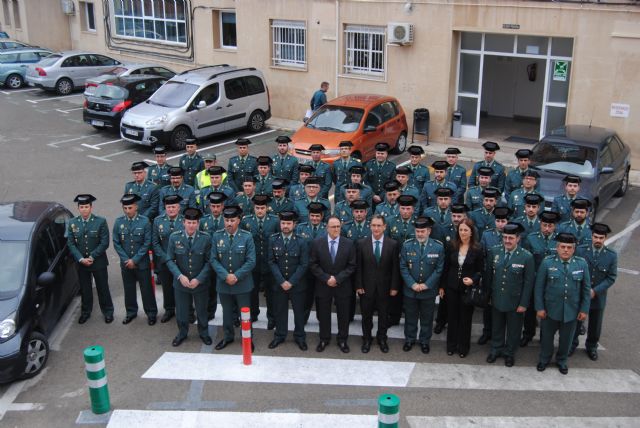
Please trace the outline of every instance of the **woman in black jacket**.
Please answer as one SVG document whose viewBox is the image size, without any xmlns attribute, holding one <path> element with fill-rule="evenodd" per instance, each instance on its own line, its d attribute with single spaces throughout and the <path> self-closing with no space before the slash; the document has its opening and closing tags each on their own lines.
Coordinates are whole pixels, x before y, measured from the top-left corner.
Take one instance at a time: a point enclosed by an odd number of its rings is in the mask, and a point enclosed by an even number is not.
<svg viewBox="0 0 640 428">
<path fill-rule="evenodd" d="M 446 295 L 448 318 L 447 343 L 447 355 L 458 353 L 461 359 L 469 353 L 472 319 L 474 307 L 463 303 L 463 296 L 471 286 L 480 282 L 484 266 L 483 253 L 478 241 L 477 232 L 473 221 L 465 218 L 458 227 L 456 237 L 447 247 L 443 278 L 444 288 L 440 288 L 440 296 Z"/>
</svg>

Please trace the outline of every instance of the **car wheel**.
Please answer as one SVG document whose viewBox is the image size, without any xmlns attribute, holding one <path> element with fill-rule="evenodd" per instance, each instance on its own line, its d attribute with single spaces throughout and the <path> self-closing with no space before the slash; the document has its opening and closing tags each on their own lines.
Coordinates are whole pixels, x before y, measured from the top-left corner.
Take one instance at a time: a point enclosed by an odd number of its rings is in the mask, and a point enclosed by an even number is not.
<svg viewBox="0 0 640 428">
<path fill-rule="evenodd" d="M 178 126 L 172 132 L 170 141 L 170 145 L 173 150 L 180 151 L 185 149 L 186 145 L 186 140 L 191 137 L 191 133 L 188 127 L 184 126 Z"/>
<path fill-rule="evenodd" d="M 18 89 L 23 86 L 24 82 L 24 80 L 22 76 L 18 74 L 10 74 L 5 81 L 5 85 L 9 88 L 14 89 Z"/>
<path fill-rule="evenodd" d="M 265 116 L 263 112 L 259 110 L 255 110 L 250 116 L 248 122 L 247 127 L 250 132 L 259 132 L 264 128 L 265 124 Z"/>
<path fill-rule="evenodd" d="M 70 94 L 73 90 L 73 85 L 72 81 L 66 78 L 61 78 L 63 79 L 58 80 L 56 84 L 56 92 L 60 95 L 66 95 Z"/>
<path fill-rule="evenodd" d="M 629 169 L 628 167 L 621 183 L 620 187 L 614 195 L 616 197 L 621 197 L 625 195 L 628 189 L 629 185 Z"/>
<path fill-rule="evenodd" d="M 407 136 L 405 132 L 402 132 L 399 136 L 396 143 L 395 147 L 392 149 L 392 153 L 395 154 L 399 154 L 403 153 L 406 149 L 407 145 Z"/>
<path fill-rule="evenodd" d="M 26 348 L 26 363 L 24 371 L 21 377 L 24 379 L 31 378 L 40 373 L 46 364 L 49 354 L 49 345 L 45 336 L 38 332 L 34 331 L 29 337 Z"/>
</svg>

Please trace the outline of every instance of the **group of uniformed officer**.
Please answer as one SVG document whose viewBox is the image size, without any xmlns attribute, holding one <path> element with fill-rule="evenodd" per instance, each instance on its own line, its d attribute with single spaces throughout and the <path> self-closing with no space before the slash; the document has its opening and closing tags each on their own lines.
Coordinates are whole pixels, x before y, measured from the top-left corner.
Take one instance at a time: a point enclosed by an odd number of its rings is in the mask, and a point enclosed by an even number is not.
<svg viewBox="0 0 640 428">
<path fill-rule="evenodd" d="M 149 325 L 156 323 L 157 308 L 151 282 L 150 249 L 163 293 L 164 312 L 161 322 L 168 322 L 175 314 L 179 331 L 172 344 L 178 347 L 186 338 L 189 323 L 198 320 L 199 334 L 204 344 L 212 344 L 206 325 L 215 315 L 218 296 L 222 305 L 224 337 L 215 347 L 220 350 L 233 341 L 240 307 L 250 307 L 252 322 L 258 319 L 260 290 L 266 294 L 268 328 L 276 330 L 269 348 L 275 348 L 287 338 L 289 299 L 294 313 L 294 338 L 300 349 L 307 350 L 305 330 L 318 284 L 309 268 L 309 250 L 312 240 L 327 238 L 325 223 L 331 214 L 341 221 L 341 238 L 357 241 L 371 239 L 371 217 L 381 218 L 385 237 L 398 244 L 400 263 L 396 263 L 403 292 L 382 296 L 389 325 L 397 324 L 405 312 L 405 352 L 417 339 L 419 322 L 422 351 L 427 353 L 433 318 L 437 335 L 448 323 L 443 288 L 445 254 L 457 236 L 457 227 L 466 216 L 472 220 L 485 258 L 482 287 L 491 293 L 491 305 L 483 311 L 484 330 L 479 345 L 491 341 L 488 363 L 504 356 L 506 366 L 513 366 L 516 348 L 526 346 L 534 336 L 539 318 L 542 345 L 538 370 L 543 370 L 551 361 L 555 331 L 561 332 L 556 361 L 562 374 L 567 372 L 567 358 L 578 346 L 579 326 L 588 316 L 587 355 L 596 361 L 607 290 L 615 282 L 617 254 L 603 243 L 610 232 L 608 225 L 589 222 L 590 201 L 580 197 L 580 176 L 565 176 L 565 193 L 554 200 L 551 211 L 545 211 L 536 169 L 529 167 L 530 149 L 517 150 L 518 167 L 508 172 L 494 158 L 499 144 L 486 141 L 484 160 L 475 164 L 470 174 L 458 162 L 459 148 L 446 149 L 446 161 L 433 161 L 433 180 L 428 168 L 420 163 L 425 151 L 419 146 L 409 146 L 410 162 L 399 167 L 388 159 L 389 144 L 377 143 L 374 158 L 364 164 L 351 155 L 352 142 L 339 143 L 339 157 L 330 165 L 323 161 L 324 146 L 316 143 L 309 148 L 311 160 L 302 164 L 289 153 L 289 137 L 278 136 L 276 155 L 253 157 L 249 152 L 250 139 L 236 140 L 238 155 L 231 158 L 226 169 L 216 164 L 215 155 L 199 156 L 195 139 L 189 141 L 177 168 L 166 164 L 166 149 L 155 146 L 156 166 L 136 161 L 132 166 L 133 181 L 127 183 L 121 201 L 124 214 L 113 225 L 113 245 L 119 257 L 125 293 L 126 325 L 137 316 L 136 282 L 140 290 Z M 79 268 L 83 299 L 80 323 L 86 322 L 92 310 L 91 277 L 95 279 L 100 306 L 107 323 L 113 322 L 113 306 L 109 292 L 106 254 L 110 238 L 105 219 L 92 214 L 93 196 L 86 194 L 76 196 L 80 215 L 68 223 L 68 243 Z M 356 296 L 365 288 L 350 293 L 351 319 L 355 311 Z M 436 317 L 434 304 L 439 293 L 442 297 Z M 333 212 L 328 196 L 334 185 Z"/>
</svg>

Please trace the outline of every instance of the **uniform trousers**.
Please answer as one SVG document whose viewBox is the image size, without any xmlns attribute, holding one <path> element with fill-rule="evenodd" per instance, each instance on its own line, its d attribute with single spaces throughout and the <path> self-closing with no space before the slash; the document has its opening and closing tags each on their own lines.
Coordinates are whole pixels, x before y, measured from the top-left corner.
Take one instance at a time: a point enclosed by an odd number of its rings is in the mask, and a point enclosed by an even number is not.
<svg viewBox="0 0 640 428">
<path fill-rule="evenodd" d="M 298 290 L 294 289 L 301 286 L 296 284 L 288 291 L 283 290 L 282 287 L 274 282 L 272 286 L 271 294 L 273 301 L 273 314 L 275 322 L 275 331 L 274 338 L 277 339 L 285 340 L 288 333 L 288 318 L 289 300 L 291 302 L 294 318 L 294 331 L 293 335 L 296 342 L 306 342 L 306 334 L 304 330 L 305 318 L 305 303 L 306 289 Z"/>
<path fill-rule="evenodd" d="M 590 309 L 588 316 L 588 326 L 585 346 L 588 351 L 597 350 L 599 340 L 601 335 L 604 312 L 604 308 L 598 308 L 596 309 Z M 582 322 L 578 321 L 573 338 L 572 346 L 577 347 L 579 343 L 579 327 Z"/>
<path fill-rule="evenodd" d="M 208 298 L 207 311 L 209 319 L 213 319 L 217 310 L 218 298 L 216 286 L 217 279 L 216 275 L 212 271 L 211 276 L 209 281 L 208 292 Z"/>
<path fill-rule="evenodd" d="M 553 354 L 555 333 L 559 331 L 559 345 L 556 354 L 556 362 L 559 364 L 566 364 L 567 362 L 569 349 L 575 332 L 577 321 L 575 320 L 568 322 L 553 320 L 548 317 L 542 320 L 540 324 L 541 343 L 541 347 L 540 351 L 539 362 L 545 364 L 549 364 Z"/>
<path fill-rule="evenodd" d="M 223 324 L 224 340 L 229 341 L 234 340 L 235 331 L 234 328 L 234 320 L 237 316 L 234 312 L 234 308 L 238 308 L 239 311 L 244 307 L 250 307 L 251 301 L 251 291 L 243 293 L 235 294 L 227 294 L 219 293 L 219 299 L 221 303 L 223 311 Z"/>
<path fill-rule="evenodd" d="M 162 264 L 156 269 L 156 273 L 160 280 L 162 288 L 163 298 L 163 305 L 165 312 L 174 311 L 176 310 L 176 302 L 174 293 L 173 280 L 173 276 L 171 272 L 167 267 L 166 264 Z"/>
<path fill-rule="evenodd" d="M 534 307 L 533 296 L 532 296 L 524 316 L 523 328 L 522 337 L 531 340 L 535 337 L 537 320 L 536 316 L 536 312 Z"/>
<path fill-rule="evenodd" d="M 304 313 L 304 321 L 306 325 L 315 301 L 315 287 L 314 285 L 315 281 L 315 277 L 308 270 L 306 274 L 306 280 L 308 285 L 305 290 Z M 316 307 L 316 319 L 319 320 L 319 319 Z"/>
<path fill-rule="evenodd" d="M 199 285 L 195 290 L 190 290 L 178 284 L 174 287 L 175 297 L 175 301 L 176 319 L 180 337 L 187 337 L 189 326 L 189 317 L 191 309 L 194 305 L 197 319 L 197 324 L 198 332 L 200 337 L 209 337 L 207 311 L 208 293 L 209 287 L 207 283 Z"/>
<path fill-rule="evenodd" d="M 447 308 L 448 308 L 446 300 L 447 299 L 446 295 L 442 298 L 440 298 L 438 306 L 437 314 L 436 319 L 436 324 L 444 327 L 447 324 L 448 320 Z"/>
<path fill-rule="evenodd" d="M 136 283 L 140 285 L 140 290 L 144 311 L 148 317 L 157 317 L 157 306 L 151 282 L 151 273 L 149 268 L 143 269 L 129 269 L 121 266 L 121 272 L 123 281 L 126 312 L 127 316 L 136 316 L 138 311 L 138 306 L 136 292 Z"/>
<path fill-rule="evenodd" d="M 432 334 L 435 306 L 435 296 L 430 298 L 420 299 L 404 296 L 405 323 L 404 328 L 405 342 L 415 343 L 418 333 L 418 320 L 420 324 L 420 331 L 418 339 L 419 343 L 423 345 L 428 345 L 430 341 Z"/>
<path fill-rule="evenodd" d="M 492 305 L 490 304 L 485 308 L 483 310 L 483 335 L 491 336 L 492 332 Z"/>
<path fill-rule="evenodd" d="M 504 312 L 493 307 L 492 312 L 491 354 L 497 356 L 503 356 L 514 357 L 515 353 L 519 346 L 520 336 L 524 318 L 524 314 L 511 311 Z"/>
<path fill-rule="evenodd" d="M 252 321 L 257 320 L 260 311 L 259 306 L 259 300 L 260 288 L 264 288 L 267 310 L 267 317 L 268 321 L 274 320 L 273 307 L 272 288 L 270 285 L 272 281 L 272 275 L 269 271 L 264 272 L 260 272 L 260 269 L 257 268 L 252 272 L 254 287 L 251 292 L 251 317 Z M 263 282 L 266 287 L 260 287 Z"/>
<path fill-rule="evenodd" d="M 104 316 L 113 316 L 114 308 L 109 288 L 108 279 L 108 271 L 106 267 L 102 269 L 94 270 L 88 270 L 81 267 L 78 270 L 78 274 L 81 291 L 81 313 L 91 315 L 93 303 L 92 276 L 95 282 L 99 305 Z"/>
<path fill-rule="evenodd" d="M 450 288 L 446 288 L 445 291 L 447 295 L 447 310 L 448 318 L 447 341 L 447 351 L 468 354 L 470 347 L 470 343 L 472 320 L 474 306 L 467 305 L 463 302 L 464 290 Z"/>
</svg>

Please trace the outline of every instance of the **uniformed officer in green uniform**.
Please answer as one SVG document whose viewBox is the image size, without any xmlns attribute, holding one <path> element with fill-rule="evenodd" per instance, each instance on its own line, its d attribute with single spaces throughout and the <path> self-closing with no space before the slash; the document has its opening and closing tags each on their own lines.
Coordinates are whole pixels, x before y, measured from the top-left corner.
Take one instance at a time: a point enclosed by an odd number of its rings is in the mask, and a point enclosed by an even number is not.
<svg viewBox="0 0 640 428">
<path fill-rule="evenodd" d="M 205 168 L 204 161 L 201 155 L 197 151 L 197 140 L 194 138 L 187 138 L 185 148 L 186 153 L 182 155 L 179 161 L 179 166 L 184 170 L 184 183 L 194 187 L 196 174 L 197 174 Z"/>
<path fill-rule="evenodd" d="M 306 178 L 305 185 L 305 198 L 294 201 L 294 210 L 297 214 L 300 222 L 307 222 L 309 213 L 308 209 L 308 205 L 313 202 L 319 202 L 325 207 L 326 215 L 328 215 L 331 211 L 331 207 L 330 202 L 326 199 L 319 197 L 321 178 L 314 176 Z"/>
<path fill-rule="evenodd" d="M 564 222 L 571 219 L 571 202 L 576 199 L 580 190 L 580 185 L 582 180 L 580 176 L 572 175 L 566 175 L 563 180 L 565 184 L 563 195 L 555 196 L 551 210 L 559 213 L 561 217 L 560 222 Z"/>
<path fill-rule="evenodd" d="M 332 167 L 332 179 L 335 186 L 334 193 L 334 203 L 338 203 L 343 197 L 339 190 L 341 186 L 347 183 L 350 177 L 350 168 L 354 165 L 360 165 L 360 160 L 351 156 L 353 144 L 351 141 L 341 141 L 339 144 L 339 158 L 334 161 Z"/>
<path fill-rule="evenodd" d="M 465 203 L 469 208 L 470 212 L 483 207 L 483 192 L 490 184 L 493 173 L 493 169 L 488 167 L 478 167 L 477 174 L 478 185 L 471 185 L 467 191 L 465 197 Z"/>
<path fill-rule="evenodd" d="M 174 278 L 173 285 L 175 293 L 176 313 L 178 332 L 172 343 L 174 347 L 179 345 L 187 338 L 189 326 L 189 313 L 193 301 L 198 323 L 198 333 L 203 343 L 208 346 L 212 344 L 212 340 L 209 334 L 207 311 L 210 266 L 209 261 L 212 243 L 209 233 L 199 231 L 199 220 L 202 214 L 198 209 L 188 208 L 184 211 L 183 230 L 173 232 L 170 237 L 167 252 L 167 266 Z"/>
<path fill-rule="evenodd" d="M 239 154 L 230 158 L 228 164 L 227 170 L 228 176 L 228 185 L 237 193 L 242 192 L 242 181 L 245 176 L 254 176 L 257 172 L 257 158 L 249 154 L 249 146 L 252 140 L 241 138 L 235 142 Z"/>
<path fill-rule="evenodd" d="M 132 163 L 131 169 L 134 180 L 125 184 L 124 193 L 129 194 L 135 193 L 141 198 L 138 204 L 140 216 L 141 215 L 148 217 L 152 222 L 158 212 L 159 196 L 158 187 L 151 181 L 146 178 L 146 168 L 150 166 L 145 161 L 142 161 Z"/>
<path fill-rule="evenodd" d="M 268 210 L 273 214 L 277 216 L 280 212 L 293 210 L 293 202 L 290 198 L 286 197 L 286 192 L 288 185 L 288 181 L 285 179 L 275 178 L 271 184 L 273 197 L 269 203 Z"/>
<path fill-rule="evenodd" d="M 353 220 L 353 216 L 352 212 L 351 207 L 352 202 L 356 200 L 361 199 L 360 192 L 362 186 L 357 183 L 348 183 L 344 190 L 346 198 L 335 205 L 333 214 L 339 218 L 343 224 Z"/>
<path fill-rule="evenodd" d="M 518 223 L 509 222 L 504 226 L 502 235 L 503 239 L 503 247 L 493 247 L 487 259 L 486 284 L 491 289 L 492 311 L 492 331 L 491 350 L 487 358 L 487 363 L 494 363 L 498 357 L 504 357 L 506 367 L 513 367 L 515 360 L 515 353 L 519 346 L 520 336 L 525 312 L 530 303 L 535 279 L 535 265 L 533 255 L 520 245 L 522 226 Z"/>
<path fill-rule="evenodd" d="M 399 214 L 399 205 L 397 202 L 397 200 L 400 195 L 400 183 L 395 180 L 392 180 L 384 184 L 385 195 L 385 199 L 383 203 L 377 205 L 375 210 L 375 214 L 379 214 L 385 218 L 386 223 Z"/>
<path fill-rule="evenodd" d="M 349 221 L 342 224 L 341 235 L 350 239 L 356 241 L 370 235 L 370 221 L 368 217 L 369 207 L 368 203 L 365 200 L 357 199 L 351 202 L 350 208 L 352 215 L 351 219 Z"/>
<path fill-rule="evenodd" d="M 202 156 L 204 164 L 204 169 L 198 172 L 195 177 L 194 182 L 194 187 L 199 195 L 199 191 L 210 186 L 211 182 L 209 170 L 212 167 L 216 165 L 217 158 L 215 154 L 209 152 L 205 152 Z"/>
<path fill-rule="evenodd" d="M 446 160 L 449 165 L 445 177 L 448 182 L 451 182 L 456 185 L 457 190 L 451 202 L 458 203 L 463 203 L 464 199 L 464 195 L 467 188 L 467 172 L 465 168 L 458 163 L 459 156 L 461 152 L 457 147 L 450 147 L 445 150 Z"/>
<path fill-rule="evenodd" d="M 578 245 L 591 244 L 590 222 L 588 218 L 589 210 L 592 204 L 588 199 L 576 198 L 571 203 L 571 219 L 567 221 L 559 223 L 558 228 L 558 233 L 571 233 L 576 237 Z"/>
<path fill-rule="evenodd" d="M 602 329 L 602 324 L 608 289 L 615 283 L 617 275 L 617 252 L 605 245 L 605 241 L 611 230 L 608 225 L 601 223 L 595 223 L 591 226 L 592 236 L 591 245 L 585 244 L 578 247 L 577 254 L 585 259 L 589 267 L 592 287 L 590 295 L 591 299 L 588 315 L 588 323 L 587 336 L 585 344 L 587 356 L 594 362 L 598 359 L 597 348 Z M 575 350 L 579 343 L 578 328 L 576 328 L 571 349 Z"/>
<path fill-rule="evenodd" d="M 234 201 L 234 204 L 238 206 L 242 209 L 242 216 L 251 215 L 253 212 L 253 198 L 256 194 L 255 190 L 256 188 L 255 181 L 256 183 L 256 178 L 254 176 L 250 176 L 246 175 L 242 180 L 242 193 L 237 196 Z"/>
<path fill-rule="evenodd" d="M 559 343 L 556 355 L 556 363 L 562 375 L 568 373 L 567 357 L 575 331 L 577 322 L 586 319 L 589 309 L 591 297 L 591 286 L 590 269 L 585 259 L 574 255 L 576 247 L 576 237 L 568 233 L 559 233 L 556 238 L 557 242 L 557 255 L 546 257 L 539 268 L 536 276 L 535 291 L 535 307 L 540 320 L 541 347 L 537 371 L 543 371 L 550 362 L 553 354 L 555 333 L 559 330 Z"/>
<path fill-rule="evenodd" d="M 299 175 L 298 172 L 299 163 L 297 158 L 289 153 L 291 139 L 285 135 L 281 135 L 276 138 L 277 148 L 277 152 L 273 158 L 273 162 L 271 169 L 273 176 L 277 178 L 285 179 L 291 183 L 296 183 Z"/>
<path fill-rule="evenodd" d="M 148 318 L 148 325 L 155 325 L 157 318 L 157 307 L 151 280 L 149 250 L 151 249 L 152 227 L 148 218 L 138 214 L 137 203 L 141 198 L 135 194 L 126 194 L 120 200 L 123 209 L 124 215 L 117 218 L 113 227 L 113 243 L 120 260 L 121 273 L 123 282 L 126 314 L 122 324 L 127 324 L 137 317 L 138 307 L 136 293 L 136 283 L 139 284 L 144 310 Z"/>
<path fill-rule="evenodd" d="M 180 213 L 180 205 L 181 197 L 178 195 L 169 195 L 164 198 L 163 202 L 165 206 L 165 213 L 159 216 L 154 220 L 152 230 L 152 245 L 154 256 L 155 271 L 159 278 L 162 286 L 164 313 L 160 321 L 164 323 L 168 322 L 175 314 L 175 300 L 173 283 L 174 279 L 167 265 L 168 260 L 167 251 L 170 236 L 173 232 L 182 230 L 183 226 L 183 217 Z"/>
<path fill-rule="evenodd" d="M 304 199 L 306 195 L 304 190 L 306 179 L 314 174 L 315 168 L 311 165 L 307 164 L 299 165 L 299 178 L 297 184 L 291 184 L 288 189 L 288 197 L 294 202 L 299 199 Z"/>
<path fill-rule="evenodd" d="M 346 189 L 349 184 L 359 184 L 360 188 L 359 197 L 367 201 L 371 206 L 373 203 L 373 197 L 374 193 L 372 187 L 363 182 L 363 178 L 366 172 L 364 167 L 361 165 L 354 165 L 349 169 L 350 175 L 350 180 L 346 183 L 341 186 L 336 192 L 341 195 L 340 201 L 335 203 L 337 204 L 345 200 L 346 196 Z"/>
<path fill-rule="evenodd" d="M 420 199 L 420 189 L 417 188 L 409 183 L 409 179 L 413 171 L 407 166 L 397 166 L 395 172 L 395 180 L 400 184 L 399 189 L 401 195 L 408 194 Z M 386 190 L 383 185 L 383 201 L 385 200 Z"/>
<path fill-rule="evenodd" d="M 430 173 L 428 167 L 427 167 L 421 163 L 422 157 L 425 153 L 423 148 L 421 146 L 413 145 L 407 149 L 410 156 L 410 162 L 408 165 L 412 172 L 412 173 L 409 177 L 409 183 L 421 191 L 426 182 L 430 181 Z"/>
<path fill-rule="evenodd" d="M 485 150 L 484 156 L 484 160 L 474 164 L 469 180 L 470 185 L 477 185 L 478 168 L 483 167 L 488 167 L 492 168 L 493 172 L 490 185 L 498 189 L 500 194 L 504 191 L 505 181 L 505 169 L 503 165 L 495 160 L 496 151 L 500 150 L 500 146 L 496 143 L 491 141 L 487 141 L 482 145 Z"/>
<path fill-rule="evenodd" d="M 535 193 L 531 193 L 524 196 L 524 214 L 516 217 L 515 213 L 512 215 L 513 221 L 522 225 L 524 230 L 522 236 L 525 237 L 532 233 L 536 232 L 540 230 L 540 224 L 538 216 L 541 205 L 544 201 L 544 197 L 542 195 Z"/>
<path fill-rule="evenodd" d="M 253 199 L 254 209 L 253 213 L 244 217 L 241 221 L 241 229 L 248 231 L 252 236 L 254 241 L 256 254 L 256 265 L 253 271 L 253 283 L 254 285 L 251 296 L 251 316 L 252 322 L 257 321 L 260 312 L 259 307 L 259 291 L 264 289 L 266 298 L 267 310 L 268 330 L 275 328 L 275 318 L 273 314 L 273 302 L 270 284 L 271 286 L 270 269 L 268 263 L 268 242 L 271 235 L 278 232 L 279 220 L 277 216 L 268 212 L 267 206 L 271 198 L 267 195 L 256 195 Z"/>
<path fill-rule="evenodd" d="M 208 194 L 209 209 L 209 213 L 200 218 L 200 230 L 206 232 L 211 236 L 218 230 L 224 229 L 224 219 L 222 213 L 227 197 L 224 193 L 218 192 L 213 192 Z M 216 287 L 216 276 L 214 271 L 211 271 L 209 277 L 209 302 L 207 307 L 209 320 L 214 319 L 217 308 L 218 301 Z"/>
<path fill-rule="evenodd" d="M 167 150 L 165 146 L 158 145 L 153 148 L 156 164 L 149 167 L 147 171 L 147 178 L 160 188 L 170 184 L 170 177 L 168 171 L 171 166 L 166 161 L 166 154 Z"/>
<path fill-rule="evenodd" d="M 321 160 L 323 152 L 325 149 L 323 145 L 319 144 L 312 144 L 309 148 L 311 156 L 311 161 L 308 163 L 313 166 L 315 170 L 315 175 L 323 178 L 320 193 L 321 198 L 329 199 L 329 192 L 333 183 L 332 179 L 331 166 L 327 163 Z"/>
<path fill-rule="evenodd" d="M 272 183 L 274 176 L 271 172 L 271 166 L 273 162 L 271 158 L 267 156 L 260 156 L 257 158 L 258 166 L 258 174 L 255 176 L 256 180 L 256 194 L 261 195 L 272 195 Z"/>
<path fill-rule="evenodd" d="M 435 222 L 429 238 L 439 240 L 443 245 L 446 243 L 445 232 L 451 223 L 451 216 L 450 205 L 454 194 L 453 189 L 442 187 L 435 190 L 436 201 L 436 205 L 425 209 L 422 214 L 423 216 L 432 218 Z"/>
<path fill-rule="evenodd" d="M 515 218 L 522 216 L 524 213 L 525 197 L 530 194 L 543 196 L 536 190 L 537 183 L 539 176 L 537 171 L 530 169 L 523 173 L 522 179 L 522 186 L 510 192 L 510 196 L 506 198 L 508 207 L 512 210 Z"/>
<path fill-rule="evenodd" d="M 535 266 L 540 266 L 544 258 L 551 255 L 556 255 L 556 251 L 557 243 L 555 239 L 556 235 L 555 230 L 560 217 L 558 213 L 553 211 L 543 211 L 539 216 L 540 226 L 540 230 L 529 234 L 524 240 L 523 247 L 533 254 Z M 536 331 L 536 313 L 534 305 L 534 297 L 532 293 L 530 304 L 527 306 L 527 310 L 525 313 L 523 331 L 520 346 L 525 347 L 534 338 Z"/>
<path fill-rule="evenodd" d="M 469 213 L 469 217 L 474 221 L 477 231 L 481 234 L 486 230 L 493 228 L 495 225 L 495 218 L 493 212 L 500 197 L 500 191 L 496 188 L 488 187 L 483 190 L 483 207 L 475 210 Z"/>
<path fill-rule="evenodd" d="M 530 156 L 534 153 L 529 149 L 518 149 L 515 153 L 518 163 L 518 167 L 508 172 L 505 181 L 505 187 L 504 192 L 505 198 L 508 202 L 511 193 L 523 186 L 523 182 L 526 172 L 530 171 L 529 167 L 530 161 Z M 535 188 L 537 191 L 537 186 Z"/>
<path fill-rule="evenodd" d="M 223 328 L 224 334 L 223 339 L 216 345 L 215 350 L 221 350 L 234 341 L 234 307 L 241 308 L 245 307 L 249 308 L 251 303 L 251 292 L 254 286 L 252 272 L 256 264 L 256 252 L 253 238 L 250 233 L 239 228 L 242 214 L 241 208 L 237 206 L 228 206 L 223 210 L 224 222 L 224 230 L 219 230 L 213 234 L 210 261 L 212 267 L 217 276 L 216 286 L 222 306 L 223 314 Z"/>
<path fill-rule="evenodd" d="M 395 163 L 388 160 L 388 153 L 390 149 L 389 144 L 383 142 L 375 144 L 375 157 L 364 164 L 366 170 L 365 181 L 373 190 L 373 204 L 374 206 L 382 202 L 382 198 L 384 197 L 384 184 L 389 181 L 395 178 L 395 171 L 396 167 Z"/>
<path fill-rule="evenodd" d="M 421 193 L 420 206 L 422 210 L 436 205 L 436 198 L 435 193 L 437 189 L 444 187 L 449 188 L 454 192 L 454 196 L 457 195 L 458 190 L 455 184 L 446 180 L 446 172 L 450 165 L 445 161 L 436 161 L 432 163 L 432 167 L 434 170 L 434 179 L 425 183 Z"/>
<path fill-rule="evenodd" d="M 404 329 L 405 341 L 402 351 L 409 352 L 418 338 L 422 352 L 426 354 L 430 352 L 430 342 L 434 317 L 435 300 L 439 290 L 440 278 L 443 272 L 445 255 L 443 246 L 439 241 L 428 238 L 434 224 L 433 219 L 426 217 L 418 217 L 415 221 L 415 237 L 404 242 L 400 254 L 400 273 L 404 283 L 403 291 L 404 299 L 405 325 Z M 420 324 L 420 332 L 418 337 L 418 320 Z"/>
<path fill-rule="evenodd" d="M 162 202 L 165 196 L 172 195 L 179 195 L 182 199 L 180 203 L 181 205 L 181 211 L 189 207 L 193 208 L 197 208 L 197 202 L 195 193 L 195 189 L 191 186 L 185 183 L 183 178 L 184 172 L 181 167 L 171 167 L 169 170 L 171 184 L 160 189 L 159 196 L 159 214 L 164 214 L 164 205 Z"/>
<path fill-rule="evenodd" d="M 92 276 L 95 281 L 98 301 L 106 323 L 112 323 L 114 309 L 108 283 L 108 259 L 105 252 L 109 246 L 109 231 L 105 218 L 97 216 L 92 213 L 92 203 L 97 199 L 91 194 L 79 194 L 74 199 L 78 206 L 79 215 L 70 220 L 67 227 L 67 244 L 72 256 L 77 263 L 78 269 L 78 276 L 81 292 L 81 314 L 78 321 L 81 325 L 89 319 L 92 311 L 93 305 Z"/>
<path fill-rule="evenodd" d="M 280 232 L 272 234 L 269 240 L 268 251 L 268 264 L 271 271 L 272 284 L 270 285 L 273 296 L 274 307 L 275 327 L 274 338 L 268 346 L 272 350 L 285 341 L 288 331 L 288 302 L 291 301 L 294 318 L 294 339 L 299 348 L 305 352 L 308 348 L 304 329 L 305 323 L 305 302 L 306 288 L 310 286 L 307 281 L 307 272 L 309 260 L 309 242 L 295 234 L 295 221 L 297 217 L 296 213 L 292 211 L 284 211 L 279 214 L 279 226 Z"/>
<path fill-rule="evenodd" d="M 198 196 L 198 206 L 205 214 L 207 211 L 206 207 L 208 203 L 208 195 L 213 192 L 219 192 L 225 194 L 226 198 L 224 203 L 228 205 L 232 204 L 235 197 L 235 192 L 227 185 L 223 182 L 226 171 L 222 166 L 215 165 L 209 168 L 208 172 L 210 180 L 210 185 L 201 189 Z"/>
</svg>

